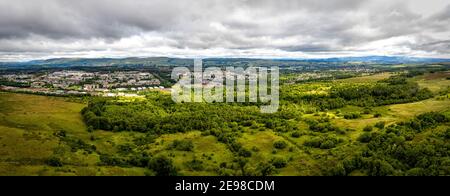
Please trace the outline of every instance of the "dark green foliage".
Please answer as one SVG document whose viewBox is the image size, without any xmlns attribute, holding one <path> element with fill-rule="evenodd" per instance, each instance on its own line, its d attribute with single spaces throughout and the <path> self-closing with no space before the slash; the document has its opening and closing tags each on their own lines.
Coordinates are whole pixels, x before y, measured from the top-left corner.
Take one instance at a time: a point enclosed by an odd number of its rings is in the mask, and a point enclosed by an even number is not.
<svg viewBox="0 0 450 196">
<path fill-rule="evenodd" d="M 371 113 L 371 110 L 367 108 L 363 110 L 363 114 L 365 114 L 366 115 Z"/>
<path fill-rule="evenodd" d="M 369 125 L 368 125 L 362 129 L 364 130 L 362 131 L 367 132 L 371 132 L 373 129 L 373 127 Z"/>
<path fill-rule="evenodd" d="M 382 82 L 378 83 L 373 86 L 367 86 L 361 85 L 341 87 L 336 87 L 332 89 L 330 97 L 340 97 L 347 101 L 348 104 L 360 106 L 376 106 L 393 104 L 398 103 L 404 103 L 416 101 L 430 98 L 434 95 L 427 89 L 420 89 L 417 83 L 404 82 L 403 79 L 394 79 L 387 81 L 387 84 Z"/>
<path fill-rule="evenodd" d="M 17 82 L 5 80 L 0 80 L 0 86 L 8 86 L 13 87 L 26 88 L 32 86 L 28 83 Z"/>
<path fill-rule="evenodd" d="M 132 153 L 134 148 L 136 147 L 130 144 L 121 144 L 123 145 L 119 145 L 117 146 L 118 152 L 118 153 L 126 155 Z"/>
<path fill-rule="evenodd" d="M 295 138 L 299 138 L 301 135 L 301 133 L 297 131 L 292 133 L 291 132 L 291 136 Z"/>
<path fill-rule="evenodd" d="M 220 103 L 213 104 L 201 103 L 193 103 L 175 104 L 171 99 L 170 95 L 164 95 L 156 92 L 147 94 L 147 100 L 140 102 L 122 103 L 100 99 L 91 101 L 86 108 L 83 109 L 82 113 L 84 121 L 95 129 L 114 131 L 128 131 L 145 132 L 155 134 L 160 134 L 182 132 L 197 130 L 202 131 L 207 131 L 215 129 L 222 129 L 229 123 L 234 123 L 237 125 L 232 128 L 239 128 L 236 126 L 246 126 L 258 128 L 258 123 L 262 123 L 269 127 L 271 127 L 269 122 L 265 122 L 267 118 L 262 118 L 262 115 L 258 108 L 244 105 Z"/>
<path fill-rule="evenodd" d="M 371 141 L 370 140 L 372 139 L 372 134 L 368 132 L 366 132 L 362 133 L 358 138 L 358 142 L 359 141 L 363 143 L 367 143 Z"/>
<path fill-rule="evenodd" d="M 185 166 L 190 169 L 194 171 L 202 171 L 204 168 L 203 164 L 204 165 L 203 161 L 199 160 L 194 158 L 192 161 L 185 162 Z"/>
<path fill-rule="evenodd" d="M 277 149 L 283 149 L 287 147 L 287 143 L 284 141 L 278 141 L 274 142 L 273 146 Z"/>
<path fill-rule="evenodd" d="M 385 125 L 385 122 L 383 121 L 379 121 L 381 122 L 378 122 L 373 126 L 379 129 L 384 129 Z"/>
<path fill-rule="evenodd" d="M 180 151 L 192 151 L 194 147 L 194 146 L 191 140 L 174 140 L 170 146 L 168 147 L 171 149 L 177 150 Z"/>
<path fill-rule="evenodd" d="M 100 157 L 100 165 L 115 166 L 125 166 L 127 165 L 126 161 L 119 157 L 111 155 L 105 154 L 101 154 Z"/>
<path fill-rule="evenodd" d="M 450 128 L 449 128 L 444 132 L 443 137 L 446 139 L 450 139 Z"/>
<path fill-rule="evenodd" d="M 448 118 L 444 115 L 439 113 L 433 112 L 428 113 L 422 114 L 416 117 L 417 118 L 406 123 L 406 126 L 416 131 L 416 132 L 420 132 L 427 128 L 430 128 L 435 126 L 436 124 L 448 122 Z"/>
<path fill-rule="evenodd" d="M 276 168 L 275 167 L 272 163 L 262 162 L 263 163 L 259 163 L 257 167 L 257 171 L 260 173 L 257 175 L 262 176 L 268 176 L 274 174 L 276 172 Z"/>
<path fill-rule="evenodd" d="M 238 155 L 242 157 L 250 157 L 252 156 L 252 152 L 249 150 L 244 148 L 240 148 L 238 152 Z"/>
<path fill-rule="evenodd" d="M 330 149 L 335 147 L 336 145 L 335 141 L 331 140 L 326 140 L 322 142 L 320 146 L 321 149 Z"/>
<path fill-rule="evenodd" d="M 387 83 L 391 85 L 404 85 L 408 83 L 406 78 L 405 77 L 397 76 L 393 76 L 389 78 L 382 81 L 381 82 Z"/>
<path fill-rule="evenodd" d="M 302 102 L 306 102 L 318 107 L 321 110 L 337 109 L 348 105 L 352 105 L 364 107 L 369 107 L 394 104 L 412 102 L 427 99 L 433 96 L 432 92 L 427 89 L 421 89 L 417 83 L 410 82 L 403 76 L 394 76 L 386 80 L 381 81 L 373 85 L 360 85 L 362 84 L 353 85 L 333 86 L 329 95 L 315 94 L 304 95 L 295 97 L 294 95 L 283 95 L 283 99 L 297 103 Z M 355 114 L 347 114 L 343 116 L 347 119 L 355 119 L 360 117 Z M 370 113 L 370 110 L 366 110 L 365 114 Z"/>
<path fill-rule="evenodd" d="M 288 162 L 284 159 L 279 157 L 277 157 L 273 159 L 272 158 L 271 163 L 274 167 L 280 169 L 278 168 L 282 168 L 286 167 L 287 163 Z"/>
<path fill-rule="evenodd" d="M 450 163 L 448 158 L 450 155 L 450 146 L 446 139 L 445 134 L 424 140 L 416 141 L 411 141 L 415 134 L 426 129 L 430 129 L 444 123 L 448 122 L 448 119 L 442 114 L 432 112 L 420 115 L 408 122 L 387 127 L 380 133 L 375 134 L 366 132 L 361 135 L 359 140 L 367 143 L 367 147 L 361 153 L 339 163 L 331 172 L 332 175 L 347 175 L 356 170 L 362 171 L 366 174 L 375 176 L 398 175 L 410 175 L 414 176 L 431 175 L 450 175 Z"/>
<path fill-rule="evenodd" d="M 148 166 L 149 169 L 153 170 L 156 174 L 156 176 L 176 176 L 178 172 L 178 169 L 173 165 L 173 161 L 171 159 L 164 156 L 159 156 L 154 158 L 153 158 L 149 161 Z"/>
<path fill-rule="evenodd" d="M 66 144 L 70 147 L 72 152 L 76 152 L 78 150 L 83 150 L 89 153 L 95 152 L 96 151 L 96 147 L 97 146 L 88 144 L 82 140 L 72 136 L 68 136 L 66 131 L 62 130 L 55 133 L 53 134 L 56 136 L 60 139 L 60 141 L 65 143 Z"/>
<path fill-rule="evenodd" d="M 63 165 L 62 161 L 57 157 L 53 156 L 52 156 L 46 160 L 46 164 L 53 167 L 62 167 Z"/>
<path fill-rule="evenodd" d="M 344 118 L 347 119 L 356 119 L 361 118 L 361 114 L 357 113 L 351 113 L 347 114 L 344 114 Z"/>
<path fill-rule="evenodd" d="M 153 143 L 155 140 L 157 136 L 151 134 L 147 134 L 144 136 L 137 137 L 133 139 L 134 144 L 138 146 L 141 146 Z"/>
<path fill-rule="evenodd" d="M 309 125 L 310 130 L 316 132 L 324 133 L 328 132 L 339 131 L 339 128 L 335 126 L 334 126 L 330 123 L 328 119 L 323 119 L 319 121 L 312 120 L 308 121 L 307 121 Z"/>
<path fill-rule="evenodd" d="M 342 142 L 342 140 L 337 138 L 337 137 L 329 135 L 325 136 L 313 137 L 313 138 L 306 141 L 305 141 L 304 145 L 310 147 L 324 149 L 330 149 L 336 147 L 337 145 L 338 144 Z"/>
<path fill-rule="evenodd" d="M 128 156 L 128 160 L 126 160 L 126 163 L 129 165 L 137 167 L 147 167 L 150 160 L 150 156 L 146 153 L 134 153 Z"/>
</svg>

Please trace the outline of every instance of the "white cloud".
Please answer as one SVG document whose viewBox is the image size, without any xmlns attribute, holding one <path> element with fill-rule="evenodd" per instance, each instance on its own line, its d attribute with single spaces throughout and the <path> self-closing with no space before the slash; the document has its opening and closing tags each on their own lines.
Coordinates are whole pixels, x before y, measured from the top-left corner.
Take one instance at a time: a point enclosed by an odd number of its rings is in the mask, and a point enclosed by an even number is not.
<svg viewBox="0 0 450 196">
<path fill-rule="evenodd" d="M 314 0 L 237 0 L 233 1 L 217 0 L 153 0 L 149 1 L 129 0 L 118 0 L 114 1 L 100 0 L 93 1 L 49 0 L 36 1 L 22 0 L 0 0 L 0 60 L 17 60 L 58 57 L 115 57 L 138 56 L 173 56 L 177 57 L 212 56 L 225 57 L 306 58 L 344 56 L 377 55 L 400 55 L 438 57 L 450 57 L 450 7 L 446 0 L 430 0 L 425 2 L 418 0 L 345 0 L 321 2 Z"/>
</svg>

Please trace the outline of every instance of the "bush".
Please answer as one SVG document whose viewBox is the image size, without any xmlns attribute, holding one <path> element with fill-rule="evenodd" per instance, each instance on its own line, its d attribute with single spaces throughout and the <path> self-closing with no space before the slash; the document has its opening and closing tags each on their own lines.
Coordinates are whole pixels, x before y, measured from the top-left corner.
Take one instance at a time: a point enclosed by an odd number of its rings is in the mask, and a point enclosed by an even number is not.
<svg viewBox="0 0 450 196">
<path fill-rule="evenodd" d="M 345 114 L 344 117 L 346 119 L 357 119 L 361 117 L 362 116 L 358 113 L 352 113 L 348 114 Z"/>
<path fill-rule="evenodd" d="M 203 162 L 204 161 L 199 160 L 194 158 L 192 161 L 185 162 L 185 166 L 190 169 L 194 171 L 202 171 L 204 169 Z"/>
<path fill-rule="evenodd" d="M 294 132 L 290 135 L 295 138 L 299 138 L 301 136 L 300 132 Z"/>
<path fill-rule="evenodd" d="M 194 147 L 193 142 L 189 140 L 174 140 L 170 146 L 168 147 L 171 149 L 177 150 L 180 151 L 192 151 Z"/>
<path fill-rule="evenodd" d="M 118 152 L 119 153 L 125 155 L 129 154 L 133 152 L 133 145 L 129 144 L 122 144 L 117 146 Z"/>
<path fill-rule="evenodd" d="M 264 163 L 259 163 L 257 167 L 257 172 L 258 170 L 259 175 L 264 176 L 268 176 L 276 172 L 276 169 L 274 165 L 269 163 L 263 162 Z"/>
<path fill-rule="evenodd" d="M 251 151 L 244 148 L 242 148 L 238 151 L 238 155 L 244 157 L 250 157 L 252 156 L 252 152 Z"/>
<path fill-rule="evenodd" d="M 363 142 L 361 143 L 366 143 L 370 142 L 372 138 L 372 134 L 369 132 L 365 132 L 359 136 L 358 141 Z"/>
<path fill-rule="evenodd" d="M 118 157 L 110 155 L 105 154 L 101 154 L 100 157 L 100 165 L 115 166 L 121 166 L 126 165 L 126 161 L 125 161 Z"/>
<path fill-rule="evenodd" d="M 336 147 L 337 145 L 338 144 L 342 142 L 342 140 L 337 138 L 334 136 L 328 136 L 324 137 L 315 137 L 309 140 L 305 141 L 304 145 L 307 146 L 315 148 L 326 149 L 330 149 Z"/>
<path fill-rule="evenodd" d="M 47 164 L 48 165 L 54 167 L 62 167 L 63 165 L 61 161 L 58 157 L 53 156 L 49 158 L 48 158 L 46 162 Z"/>
<path fill-rule="evenodd" d="M 173 162 L 172 160 L 164 156 L 159 156 L 154 158 L 149 161 L 148 168 L 156 172 L 156 176 L 176 176 L 177 174 L 178 173 L 176 168 L 174 167 Z"/>
<path fill-rule="evenodd" d="M 364 127 L 363 131 L 366 132 L 371 132 L 373 129 L 373 127 L 369 125 L 365 127 Z"/>
<path fill-rule="evenodd" d="M 379 129 L 384 129 L 385 125 L 385 122 L 383 121 L 379 122 L 377 122 L 374 126 Z"/>
<path fill-rule="evenodd" d="M 444 138 L 446 139 L 450 139 L 450 128 L 448 129 L 444 132 Z"/>
<path fill-rule="evenodd" d="M 277 157 L 273 159 L 272 160 L 271 162 L 274 167 L 280 169 L 278 168 L 282 168 L 286 167 L 287 163 L 285 159 Z"/>
<path fill-rule="evenodd" d="M 287 147 L 287 143 L 284 141 L 278 141 L 274 142 L 273 146 L 277 149 L 283 149 Z"/>
<path fill-rule="evenodd" d="M 335 147 L 336 145 L 333 141 L 329 140 L 324 141 L 322 144 L 321 142 L 320 148 L 323 149 L 330 149 Z"/>
<path fill-rule="evenodd" d="M 322 142 L 322 139 L 318 137 L 315 137 L 309 140 L 305 141 L 304 145 L 307 146 L 317 148 L 319 148 Z"/>
</svg>

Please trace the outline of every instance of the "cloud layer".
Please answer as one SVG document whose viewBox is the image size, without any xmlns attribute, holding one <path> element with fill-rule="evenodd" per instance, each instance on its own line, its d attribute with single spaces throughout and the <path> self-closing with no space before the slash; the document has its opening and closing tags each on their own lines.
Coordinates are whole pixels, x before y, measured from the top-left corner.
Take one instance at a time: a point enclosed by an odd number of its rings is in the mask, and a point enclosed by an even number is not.
<svg viewBox="0 0 450 196">
<path fill-rule="evenodd" d="M 59 57 L 115 57 L 138 56 L 213 57 L 267 57 L 311 58 L 318 57 L 372 55 L 398 55 L 440 57 L 450 57 L 450 3 L 445 0 L 396 0 L 342 0 L 330 1 L 304 0 L 157 0 L 95 0 L 42 0 L 38 1 L 20 0 L 0 0 L 0 60 L 4 61 Z"/>
</svg>

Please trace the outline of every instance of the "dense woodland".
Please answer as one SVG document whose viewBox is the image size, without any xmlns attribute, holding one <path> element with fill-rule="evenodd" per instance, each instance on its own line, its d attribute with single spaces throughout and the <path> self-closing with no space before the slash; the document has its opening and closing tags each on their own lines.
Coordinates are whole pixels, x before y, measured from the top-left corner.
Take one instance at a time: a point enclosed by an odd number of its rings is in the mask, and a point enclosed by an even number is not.
<svg viewBox="0 0 450 196">
<path fill-rule="evenodd" d="M 331 171 L 330 175 L 348 175 L 357 170 L 362 170 L 368 175 L 378 176 L 393 175 L 410 175 L 415 176 L 446 175 L 450 175 L 450 128 L 448 128 L 442 133 L 434 133 L 424 140 L 417 142 L 412 142 L 417 136 L 424 131 L 432 129 L 449 122 L 448 116 L 438 113 L 424 113 L 409 121 L 391 125 L 376 133 L 366 132 L 359 137 L 359 141 L 367 144 L 360 154 L 354 156 L 341 162 Z"/>
<path fill-rule="evenodd" d="M 359 85 L 349 84 L 333 86 L 328 94 L 311 94 L 298 96 L 295 92 L 291 93 L 287 90 L 282 96 L 286 101 L 290 101 L 295 103 L 306 102 L 318 107 L 320 110 L 335 109 L 341 108 L 347 105 L 352 105 L 364 107 L 369 107 L 419 101 L 433 97 L 433 94 L 427 89 L 421 89 L 417 83 L 407 81 L 407 76 L 397 76 L 372 84 Z"/>
</svg>

